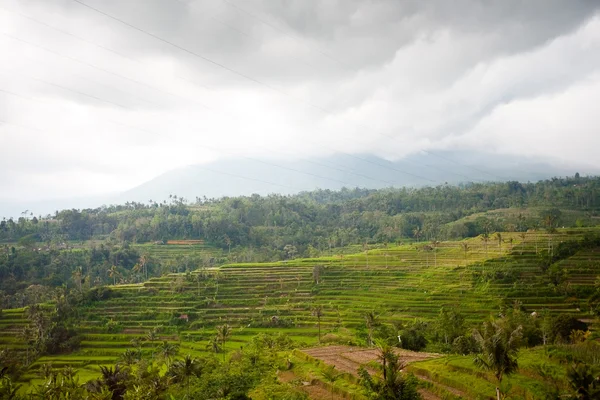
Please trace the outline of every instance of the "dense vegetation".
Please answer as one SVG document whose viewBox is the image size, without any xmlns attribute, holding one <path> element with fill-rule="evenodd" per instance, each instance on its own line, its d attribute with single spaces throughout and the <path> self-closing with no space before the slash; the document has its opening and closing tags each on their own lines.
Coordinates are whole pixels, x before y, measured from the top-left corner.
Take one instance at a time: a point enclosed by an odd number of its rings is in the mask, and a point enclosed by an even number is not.
<svg viewBox="0 0 600 400">
<path fill-rule="evenodd" d="M 38 398 L 132 399 L 209 398 L 303 399 L 343 395 L 357 398 L 414 399 L 424 394 L 428 398 L 475 398 L 509 394 L 515 398 L 597 398 L 598 353 L 596 322 L 600 312 L 600 231 L 596 226 L 596 178 L 575 177 L 529 184 L 505 183 L 433 188 L 372 191 L 365 190 L 319 191 L 297 195 L 200 200 L 190 205 L 176 197 L 169 202 L 106 207 L 94 210 L 67 210 L 45 218 L 29 216 L 1 222 L 0 286 L 3 311 L 0 315 L 0 381 L 0 397 L 29 395 Z M 317 345 L 350 345 L 365 349 L 374 358 L 341 370 L 350 359 L 319 358 L 295 349 Z M 442 353 L 450 356 L 405 363 L 406 350 Z"/>
</svg>

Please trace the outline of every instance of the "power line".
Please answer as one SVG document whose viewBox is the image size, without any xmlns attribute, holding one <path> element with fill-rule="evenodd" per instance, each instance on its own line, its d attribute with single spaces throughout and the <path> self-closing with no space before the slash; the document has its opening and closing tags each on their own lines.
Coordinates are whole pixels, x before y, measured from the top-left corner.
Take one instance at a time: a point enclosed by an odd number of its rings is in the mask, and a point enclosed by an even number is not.
<svg viewBox="0 0 600 400">
<path fill-rule="evenodd" d="M 287 36 L 296 40 L 301 41 L 299 37 L 290 34 L 272 24 L 256 15 L 244 8 L 227 0 L 220 0 L 224 3 L 248 15 L 275 30 Z M 348 64 L 347 64 L 332 56 L 326 52 L 315 46 L 315 51 L 344 67 L 349 68 Z M 310 49 L 312 47 L 307 45 Z"/>
<path fill-rule="evenodd" d="M 219 63 L 213 61 L 201 55 L 186 49 L 176 44 L 161 38 L 160 37 L 135 26 L 84 3 L 78 0 L 72 0 L 82 5 L 110 18 L 122 23 L 131 28 L 139 31 L 188 53 L 200 58 L 205 61 L 225 69 L 235 74 L 267 87 L 277 92 L 308 104 L 312 107 L 328 115 L 333 113 L 319 106 L 294 97 L 283 91 L 270 85 L 260 81 Z M 11 35 L 6 35 L 14 39 L 19 40 L 34 46 L 38 47 L 62 57 L 81 63 L 100 70 L 106 73 L 112 74 L 139 84 L 144 85 L 156 90 L 161 90 L 145 84 L 145 83 L 131 79 L 107 70 L 97 67 L 93 65 L 59 53 L 54 52 L 51 50 L 15 37 Z M 416 174 L 413 174 L 399 169 L 346 153 L 342 153 L 355 159 L 385 168 L 393 170 L 397 172 L 430 182 L 435 183 L 435 181 Z M 122 55 L 108 48 L 96 44 L 80 38 L 68 32 L 60 30 L 60 31 L 74 37 L 122 56 Z M 50 28 L 57 29 L 49 25 L 41 23 Z M 211 109 L 204 104 L 200 104 L 205 108 Z M 31 20 L 38 21 L 30 17 L 25 17 Z M 456 175 L 469 178 L 463 175 L 455 174 Z M 375 178 L 366 177 L 369 179 L 376 180 Z M 389 136 L 379 133 L 383 136 L 389 137 Z M 167 92 L 166 93 L 175 96 L 177 96 Z M 187 101 L 189 99 L 183 99 Z M 434 167 L 428 166 L 426 166 L 432 168 Z M 182 78 L 187 81 L 189 80 Z M 325 178 L 330 180 L 330 178 Z"/>
<path fill-rule="evenodd" d="M 141 28 L 87 4 L 79 0 L 72 0 L 72 1 L 98 13 L 108 18 L 118 22 L 135 30 L 156 39 L 157 40 L 198 58 L 238 76 L 242 77 L 255 83 L 268 88 L 276 92 L 298 100 L 314 108 L 327 115 L 332 115 L 333 113 L 315 104 L 299 99 L 275 87 L 236 70 L 216 61 L 210 59 L 198 53 L 188 49 Z M 428 181 L 435 182 L 430 179 L 394 168 L 395 171 Z"/>
<path fill-rule="evenodd" d="M 247 177 L 240 175 L 236 174 L 213 169 L 211 168 L 201 166 L 198 168 L 204 169 L 211 172 L 235 177 L 242 179 L 264 183 L 275 186 L 301 191 L 306 191 L 310 189 L 301 189 L 293 186 L 280 184 L 255 178 Z M 14 123 L 1 119 L 0 118 L 0 123 L 17 127 L 18 128 L 37 131 L 37 132 L 48 133 L 47 131 L 37 128 Z"/>
<path fill-rule="evenodd" d="M 237 156 L 232 153 L 228 154 L 244 158 L 252 161 L 279 168 L 285 170 L 310 176 L 343 184 L 349 186 L 355 186 L 350 183 L 338 180 L 338 179 L 326 177 L 308 172 L 299 170 L 274 163 L 246 156 Z M 109 102 L 95 96 L 90 95 L 46 81 L 31 77 L 33 79 L 49 85 L 56 86 L 64 90 L 87 96 L 100 101 Z M 198 144 L 196 146 L 214 151 L 224 153 L 229 153 L 221 149 L 216 149 L 210 146 Z M 156 135 L 160 134 L 146 129 L 136 128 L 139 130 Z M 15 93 L 1 89 L 0 91 L 11 94 Z M 15 95 L 19 97 L 26 98 L 26 97 L 16 94 Z M 119 125 L 121 123 L 115 122 Z M 114 121 L 109 121 L 114 123 Z"/>
<path fill-rule="evenodd" d="M 141 64 L 141 62 L 126 56 L 109 48 L 82 38 L 70 32 L 59 29 L 25 14 L 19 13 L 4 9 L 4 10 L 18 15 L 29 20 L 40 24 L 50 29 L 52 29 L 84 42 L 135 62 Z M 27 44 L 67 59 L 71 61 L 82 63 L 87 66 L 98 69 L 104 72 L 116 74 L 89 63 L 83 62 L 73 57 L 63 55 L 45 47 L 29 42 L 11 35 L 6 35 L 13 39 L 21 41 Z M 349 173 L 353 175 L 362 177 L 371 180 L 387 184 L 394 185 L 394 183 L 387 181 L 370 177 L 366 175 L 350 171 L 346 171 L 310 160 L 305 160 L 306 162 L 339 171 Z M 399 170 L 379 163 L 375 163 L 371 161 L 366 161 L 379 166 L 406 174 L 435 183 L 433 180 Z M 178 78 L 188 82 L 197 83 L 183 77 L 177 76 Z M 346 154 L 350 157 L 364 161 L 364 159 Z M 215 110 L 203 104 L 204 108 Z M 337 182 L 347 184 L 348 183 L 337 180 Z M 125 79 L 129 79 L 121 75 L 117 75 Z M 112 121 L 125 127 L 126 125 Z M 319 110 L 325 113 L 326 110 Z M 148 100 L 141 99 L 143 102 Z M 132 127 L 134 130 L 139 128 Z M 339 152 L 337 149 L 332 151 Z M 137 83 L 143 83 L 135 81 Z M 330 178 L 325 178 L 330 180 Z M 86 79 L 81 77 L 79 78 Z"/>
<path fill-rule="evenodd" d="M 112 49 L 91 42 L 71 33 L 54 27 L 48 24 L 42 22 L 34 18 L 21 13 L 14 13 L 31 21 L 38 23 L 46 27 L 80 40 L 88 44 L 93 45 L 102 49 L 126 58 L 138 63 L 140 63 L 138 60 L 132 59 L 112 50 Z M 391 182 L 369 177 L 363 174 L 347 171 L 310 160 L 305 160 L 306 162 L 339 171 L 366 178 L 372 180 L 392 185 L 395 185 Z M 54 86 L 58 87 L 64 90 L 68 90 L 84 96 L 90 97 L 96 100 L 109 103 L 124 108 L 129 108 L 122 105 L 92 96 L 85 93 L 81 93 L 59 85 L 38 78 L 30 77 L 32 79 Z M 49 49 L 10 35 L 10 38 L 24 42 L 27 44 L 59 56 L 63 56 L 62 55 Z M 351 185 L 350 183 L 330 178 L 323 178 L 347 185 Z M 139 130 L 139 128 L 129 126 L 115 121 L 110 121 L 113 123 L 134 129 Z M 80 60 L 72 57 L 68 57 L 69 62 L 70 61 L 80 62 Z M 97 68 L 95 65 L 86 63 L 86 65 Z M 111 87 L 111 89 L 126 93 L 118 89 Z M 73 74 L 81 79 L 87 79 L 80 76 Z M 148 100 L 142 99 L 140 97 L 140 100 L 149 102 Z M 211 108 L 205 105 L 205 108 L 211 109 Z M 13 11 L 4 9 L 6 11 L 11 12 Z M 150 103 L 157 105 L 156 103 L 150 102 Z M 255 160 L 259 162 L 263 161 Z M 103 85 L 109 87 L 111 86 Z"/>
<path fill-rule="evenodd" d="M 55 55 L 89 67 L 134 83 L 171 96 L 176 97 L 185 101 L 190 101 L 199 105 L 207 109 L 207 106 L 194 100 L 187 99 L 180 96 L 137 80 L 125 76 L 109 70 L 99 67 L 95 65 L 78 59 L 67 55 L 65 55 L 45 47 L 7 33 L 2 32 L 3 35 L 14 40 L 30 45 L 30 46 L 38 48 Z"/>
</svg>

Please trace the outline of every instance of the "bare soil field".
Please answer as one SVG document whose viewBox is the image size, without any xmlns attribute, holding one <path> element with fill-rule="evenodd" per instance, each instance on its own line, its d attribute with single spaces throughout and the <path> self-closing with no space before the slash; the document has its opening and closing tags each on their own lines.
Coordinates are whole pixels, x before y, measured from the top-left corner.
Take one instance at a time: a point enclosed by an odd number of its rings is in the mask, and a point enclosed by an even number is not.
<svg viewBox="0 0 600 400">
<path fill-rule="evenodd" d="M 302 350 L 303 353 L 320 360 L 327 364 L 335 366 L 338 371 L 349 373 L 358 377 L 358 370 L 360 366 L 377 360 L 378 350 L 374 348 L 370 349 L 348 346 L 329 346 L 325 347 L 310 348 Z M 396 352 L 404 363 L 409 364 L 413 362 L 425 360 L 440 357 L 440 355 L 432 353 L 417 352 L 400 349 L 396 349 Z"/>
</svg>

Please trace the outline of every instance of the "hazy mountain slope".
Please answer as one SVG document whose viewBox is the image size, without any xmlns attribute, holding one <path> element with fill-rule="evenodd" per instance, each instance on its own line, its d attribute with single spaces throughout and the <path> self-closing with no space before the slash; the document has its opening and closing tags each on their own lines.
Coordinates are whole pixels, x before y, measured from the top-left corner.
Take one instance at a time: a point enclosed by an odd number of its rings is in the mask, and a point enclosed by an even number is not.
<svg viewBox="0 0 600 400">
<path fill-rule="evenodd" d="M 118 196 L 117 201 L 134 201 L 162 200 L 173 194 L 192 200 L 197 196 L 213 197 L 257 194 L 282 193 L 286 194 L 319 188 L 338 189 L 342 187 L 356 187 L 379 188 L 394 186 L 419 186 L 463 183 L 473 181 L 497 181 L 516 180 L 524 182 L 575 174 L 576 172 L 593 174 L 598 171 L 582 170 L 580 166 L 567 165 L 556 162 L 542 161 L 526 161 L 521 158 L 461 152 L 413 155 L 401 161 L 393 162 L 367 155 L 352 157 L 344 155 L 295 161 L 278 160 L 261 162 L 247 159 L 227 160 L 204 165 L 197 165 L 170 171 Z"/>
<path fill-rule="evenodd" d="M 410 156 L 400 161 L 392 162 L 377 157 L 366 155 L 351 156 L 339 155 L 323 158 L 315 158 L 297 161 L 236 159 L 220 161 L 203 165 L 196 165 L 169 171 L 124 193 L 95 197 L 46 200 L 42 198 L 24 202 L 0 201 L 0 217 L 19 217 L 23 211 L 29 210 L 36 215 L 45 215 L 64 208 L 87 208 L 130 201 L 146 202 L 150 200 L 161 201 L 174 194 L 192 201 L 197 197 L 212 197 L 275 193 L 290 194 L 313 189 L 339 189 L 343 186 L 373 188 L 451 184 L 456 184 L 475 181 L 499 181 L 516 180 L 524 182 L 550 178 L 554 176 L 571 176 L 577 172 L 583 175 L 600 173 L 600 170 L 588 166 L 563 164 L 557 161 L 525 159 L 520 157 L 468 152 L 441 152 L 433 154 L 423 153 Z"/>
</svg>

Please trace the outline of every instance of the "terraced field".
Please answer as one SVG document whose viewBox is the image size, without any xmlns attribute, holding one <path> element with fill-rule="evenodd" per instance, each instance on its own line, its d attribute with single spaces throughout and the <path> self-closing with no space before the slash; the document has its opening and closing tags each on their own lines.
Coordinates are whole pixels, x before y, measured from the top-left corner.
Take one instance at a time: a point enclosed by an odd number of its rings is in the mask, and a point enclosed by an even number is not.
<svg viewBox="0 0 600 400">
<path fill-rule="evenodd" d="M 357 329 L 364 325 L 364 312 L 374 311 L 382 321 L 423 319 L 434 320 L 443 305 L 459 309 L 470 322 L 477 322 L 499 311 L 500 307 L 519 299 L 529 311 L 549 310 L 555 313 L 567 312 L 589 319 L 584 303 L 572 295 L 574 289 L 591 288 L 600 272 L 600 248 L 587 248 L 559 261 L 557 265 L 567 271 L 560 284 L 553 287 L 540 283 L 539 252 L 553 251 L 560 242 L 580 240 L 589 229 L 569 229 L 550 235 L 539 232 L 502 234 L 502 241 L 474 238 L 460 242 L 418 243 L 375 249 L 360 253 L 264 264 L 232 264 L 219 267 L 206 267 L 189 274 L 172 274 L 140 284 L 113 286 L 111 297 L 80 310 L 81 349 L 74 354 L 40 358 L 34 365 L 34 369 L 50 361 L 55 367 L 70 365 L 82 371 L 82 380 L 94 377 L 100 365 L 112 364 L 137 339 L 141 339 L 142 352 L 151 353 L 156 343 L 163 340 L 180 343 L 182 354 L 198 355 L 209 351 L 209 340 L 214 336 L 215 326 L 227 323 L 233 327 L 233 334 L 224 347 L 228 350 L 239 349 L 253 336 L 262 332 L 284 332 L 297 341 L 300 348 L 314 346 L 318 340 L 317 318 L 312 315 L 316 304 L 322 307 L 321 329 L 325 337 L 352 338 Z M 25 351 L 26 345 L 16 336 L 25 324 L 24 309 L 4 310 L 0 318 L 0 345 Z M 183 254 L 194 254 L 201 246 L 159 245 L 146 247 L 155 256 L 165 259 Z M 156 329 L 157 335 L 152 341 L 144 340 L 149 332 Z M 507 270 L 512 282 L 505 283 Z M 32 372 L 26 378 L 36 379 Z"/>
</svg>

